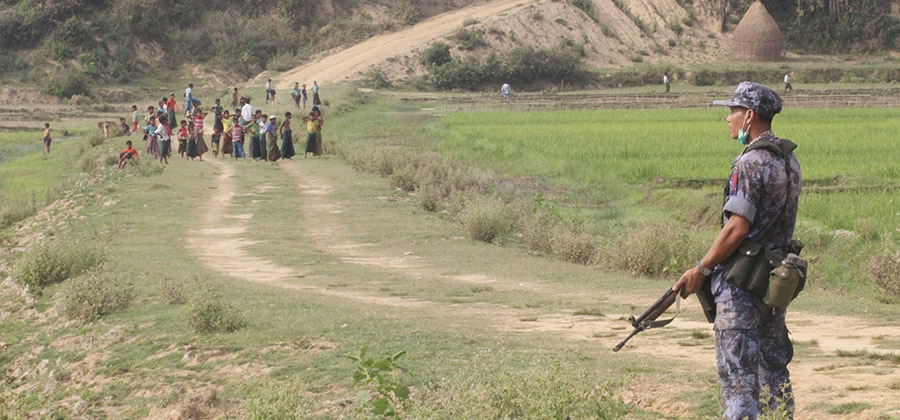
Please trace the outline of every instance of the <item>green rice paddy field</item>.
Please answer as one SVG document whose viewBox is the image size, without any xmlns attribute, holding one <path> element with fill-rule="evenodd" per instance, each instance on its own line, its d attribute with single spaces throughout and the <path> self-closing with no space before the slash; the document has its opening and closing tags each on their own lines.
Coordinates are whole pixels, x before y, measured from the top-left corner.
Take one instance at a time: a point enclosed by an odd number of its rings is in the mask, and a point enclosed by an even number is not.
<svg viewBox="0 0 900 420">
<path fill-rule="evenodd" d="M 514 179 L 529 178 L 566 191 L 564 198 L 595 222 L 597 235 L 614 235 L 654 220 L 684 222 L 710 239 L 715 234 L 723 187 L 733 160 L 743 148 L 729 137 L 725 121 L 726 109 L 593 110 L 526 112 L 458 112 L 436 118 L 418 111 L 420 105 L 381 103 L 339 119 L 331 125 L 332 133 L 341 138 L 372 139 L 374 133 L 381 133 L 378 143 L 434 150 L 455 160 L 494 171 Z M 875 255 L 895 254 L 900 244 L 900 169 L 896 153 L 897 109 L 788 109 L 776 117 L 773 128 L 778 136 L 795 140 L 804 180 L 796 236 L 807 244 L 805 255 L 816 261 L 814 284 L 832 289 L 878 295 L 883 293 L 868 281 L 858 281 L 866 273 L 867 262 Z M 402 115 L 395 123 L 383 118 L 373 118 L 373 114 Z"/>
<path fill-rule="evenodd" d="M 629 185 L 713 185 L 717 190 L 728 175 L 732 160 L 742 149 L 728 134 L 724 110 L 622 110 L 515 113 L 500 112 L 451 114 L 440 121 L 440 135 L 434 136 L 438 149 L 479 165 L 518 175 L 535 176 L 576 188 L 588 188 L 592 185 L 618 183 Z M 896 156 L 896 133 L 899 127 L 896 109 L 801 109 L 787 111 L 777 117 L 773 127 L 778 136 L 794 140 L 799 146 L 797 152 L 806 186 L 801 201 L 800 218 L 831 230 L 843 229 L 852 230 L 859 219 L 871 219 L 882 233 L 895 238 L 900 222 L 900 200 L 895 201 L 900 182 L 900 168 Z"/>
</svg>

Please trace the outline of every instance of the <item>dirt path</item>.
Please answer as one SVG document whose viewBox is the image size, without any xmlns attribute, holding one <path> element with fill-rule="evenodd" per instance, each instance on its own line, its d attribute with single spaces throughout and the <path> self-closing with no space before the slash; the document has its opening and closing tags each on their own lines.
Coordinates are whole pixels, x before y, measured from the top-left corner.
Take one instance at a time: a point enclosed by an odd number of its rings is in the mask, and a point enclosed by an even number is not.
<svg viewBox="0 0 900 420">
<path fill-rule="evenodd" d="M 279 76 L 278 89 L 290 89 L 295 82 L 316 80 L 321 84 L 331 84 L 344 82 L 355 77 L 370 65 L 382 62 L 385 58 L 400 55 L 410 55 L 414 49 L 447 35 L 459 28 L 466 19 L 476 19 L 481 20 L 516 7 L 521 7 L 527 3 L 520 0 L 496 0 L 440 14 L 401 31 L 382 35 L 378 35 L 344 50 L 330 55 L 313 62 L 288 71 Z"/>
<path fill-rule="evenodd" d="M 809 408 L 864 401 L 884 413 L 900 414 L 900 383 L 900 373 L 896 364 L 880 362 L 862 355 L 855 357 L 838 357 L 837 352 L 865 351 L 876 354 L 898 354 L 898 350 L 880 347 L 883 341 L 897 336 L 897 328 L 873 326 L 866 321 L 852 317 L 830 316 L 795 311 L 789 315 L 789 326 L 801 356 L 792 367 L 798 401 L 798 420 L 831 418 L 854 419 L 875 418 L 874 410 L 832 416 Z M 487 283 L 494 287 L 534 294 L 599 296 L 597 290 L 567 290 L 535 282 L 523 282 L 489 273 L 471 272 L 459 275 L 444 275 L 441 268 L 419 255 L 397 256 L 384 253 L 377 245 L 355 240 L 353 228 L 343 224 L 336 216 L 345 214 L 351 203 L 341 203 L 334 195 L 343 186 L 292 163 L 281 167 L 295 178 L 302 197 L 303 214 L 317 214 L 317 223 L 307 228 L 309 237 L 317 247 L 347 263 L 361 265 L 417 279 L 425 277 L 439 278 L 449 282 Z M 608 314 L 602 317 L 578 316 L 570 312 L 541 315 L 523 323 L 522 312 L 502 307 L 480 309 L 472 314 L 492 313 L 498 330 L 513 332 L 550 333 L 575 341 L 588 340 L 610 348 L 629 331 L 620 314 Z M 710 371 L 714 371 L 714 353 L 709 324 L 682 318 L 665 329 L 643 333 L 626 351 L 656 356 L 663 355 L 671 359 L 693 364 Z M 647 398 L 641 394 L 631 393 L 629 401 L 646 408 L 673 414 L 691 414 L 688 407 L 670 401 L 683 384 L 654 384 L 657 398 Z M 681 308 L 687 313 L 699 313 L 699 305 L 692 299 Z M 630 297 L 626 299 L 648 305 L 655 297 Z"/>
<path fill-rule="evenodd" d="M 217 168 L 217 189 L 208 204 L 201 226 L 188 235 L 188 248 L 205 265 L 222 274 L 243 280 L 295 291 L 301 294 L 311 293 L 369 305 L 415 309 L 416 313 L 436 318 L 447 317 L 449 327 L 466 329 L 473 319 L 490 319 L 484 325 L 501 332 L 541 334 L 576 341 L 589 341 L 603 347 L 611 347 L 629 332 L 620 313 L 597 316 L 574 315 L 574 310 L 550 313 L 489 303 L 455 304 L 401 297 L 376 295 L 351 287 L 335 290 L 300 283 L 303 270 L 285 266 L 249 253 L 244 248 L 257 242 L 246 239 L 246 228 L 223 222 L 228 218 L 246 220 L 254 216 L 248 214 L 227 216 L 227 210 L 236 192 L 233 180 L 235 170 L 231 162 L 211 161 Z M 801 354 L 792 366 L 799 409 L 796 419 L 870 419 L 878 413 L 900 414 L 900 373 L 896 364 L 862 355 L 838 358 L 836 351 L 864 350 L 879 353 L 892 352 L 878 347 L 880 342 L 896 336 L 896 328 L 872 326 L 859 319 L 792 312 L 788 323 Z M 285 162 L 280 166 L 295 179 L 303 214 L 317 214 L 317 223 L 308 225 L 306 236 L 315 248 L 337 257 L 342 263 L 371 267 L 373 275 L 385 271 L 416 279 L 437 278 L 450 282 L 490 285 L 495 288 L 531 295 L 552 295 L 566 293 L 599 296 L 597 290 L 564 290 L 564 286 L 519 281 L 488 273 L 443 274 L 435 263 L 417 255 L 399 256 L 386 254 L 376 245 L 356 240 L 353 228 L 337 218 L 352 206 L 335 197 L 343 185 L 304 168 L 302 162 Z M 710 372 L 714 371 L 714 356 L 709 324 L 682 318 L 665 329 L 645 332 L 624 351 L 672 359 Z M 642 407 L 672 415 L 691 415 L 690 407 L 675 400 L 684 387 L 698 385 L 660 381 L 649 383 L 637 381 L 624 394 L 626 400 Z M 858 412 L 834 416 L 824 413 L 821 407 L 864 401 L 874 408 Z M 689 314 L 699 310 L 692 299 L 682 309 Z M 637 387 L 651 387 L 650 394 L 634 392 Z M 630 300 L 649 305 L 651 297 L 642 302 L 630 296 Z"/>
</svg>

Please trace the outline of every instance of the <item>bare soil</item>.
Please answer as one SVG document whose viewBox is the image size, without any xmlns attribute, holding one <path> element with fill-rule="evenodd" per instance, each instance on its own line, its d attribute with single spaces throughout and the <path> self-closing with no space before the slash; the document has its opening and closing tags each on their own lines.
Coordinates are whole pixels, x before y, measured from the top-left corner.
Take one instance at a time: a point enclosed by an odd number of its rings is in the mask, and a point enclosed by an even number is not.
<svg viewBox="0 0 900 420">
<path fill-rule="evenodd" d="M 624 0 L 631 18 L 611 0 L 593 1 L 596 21 L 567 1 L 541 0 L 530 2 L 515 0 L 492 0 L 437 15 L 398 31 L 379 35 L 276 76 L 278 89 L 289 89 L 297 82 L 310 84 L 314 79 L 321 84 L 341 83 L 358 79 L 370 68 L 382 68 L 390 79 L 400 79 L 425 72 L 418 58 L 421 52 L 434 42 L 443 41 L 455 47 L 459 42 L 451 36 L 462 28 L 483 31 L 486 45 L 467 52 L 452 48 L 453 55 L 483 57 L 493 52 L 500 52 L 523 46 L 539 48 L 562 48 L 561 44 L 584 45 L 584 61 L 594 67 L 604 68 L 630 66 L 637 62 L 705 63 L 726 58 L 730 50 L 729 35 L 715 32 L 715 23 L 701 14 L 690 27 L 683 24 L 689 13 L 674 0 Z M 676 25 L 681 28 L 680 36 L 675 29 Z"/>
</svg>

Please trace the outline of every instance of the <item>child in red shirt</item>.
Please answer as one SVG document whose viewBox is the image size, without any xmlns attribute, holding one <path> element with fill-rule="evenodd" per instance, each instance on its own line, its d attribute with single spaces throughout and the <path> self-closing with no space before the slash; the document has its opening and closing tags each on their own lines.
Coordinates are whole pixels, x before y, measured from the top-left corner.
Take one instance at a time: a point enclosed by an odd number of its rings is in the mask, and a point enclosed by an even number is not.
<svg viewBox="0 0 900 420">
<path fill-rule="evenodd" d="M 119 159 L 117 169 L 123 169 L 127 161 L 133 159 L 139 159 L 138 152 L 137 150 L 133 148 L 132 142 L 130 140 L 126 142 L 126 149 L 119 155 Z"/>
</svg>

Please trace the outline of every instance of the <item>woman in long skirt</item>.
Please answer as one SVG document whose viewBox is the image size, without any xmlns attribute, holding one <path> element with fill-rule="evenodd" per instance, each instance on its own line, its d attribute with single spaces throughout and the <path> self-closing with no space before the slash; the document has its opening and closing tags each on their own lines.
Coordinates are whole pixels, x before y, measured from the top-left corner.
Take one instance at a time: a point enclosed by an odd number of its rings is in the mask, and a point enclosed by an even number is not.
<svg viewBox="0 0 900 420">
<path fill-rule="evenodd" d="M 272 115 L 270 118 L 270 122 L 267 126 L 266 130 L 266 134 L 268 137 L 267 160 L 273 162 L 278 160 L 281 156 L 279 148 L 277 142 L 277 133 L 275 128 L 276 120 L 276 116 Z"/>
<path fill-rule="evenodd" d="M 209 149 L 205 142 L 203 138 L 203 133 L 199 131 L 196 135 L 196 147 L 197 155 L 202 162 L 202 155 L 209 151 Z"/>
<path fill-rule="evenodd" d="M 159 144 L 157 136 L 155 133 L 151 133 L 150 139 L 148 143 L 148 147 L 147 154 L 154 156 L 155 160 L 159 158 L 160 152 Z"/>
<path fill-rule="evenodd" d="M 285 115 L 285 119 L 280 126 L 280 130 L 282 137 L 281 157 L 284 159 L 291 159 L 296 154 L 294 148 L 292 136 L 291 121 L 292 114 L 288 111 Z"/>
<path fill-rule="evenodd" d="M 324 123 L 324 118 L 322 117 L 321 110 L 317 107 L 314 108 L 315 115 L 317 119 L 316 140 L 316 156 L 321 156 L 323 153 L 323 149 L 322 130 Z"/>
<path fill-rule="evenodd" d="M 222 156 L 229 156 L 233 154 L 233 146 L 232 142 L 233 142 L 231 130 L 230 129 L 226 131 L 221 135 L 221 149 L 220 149 Z"/>
<path fill-rule="evenodd" d="M 190 135 L 187 140 L 186 153 L 189 158 L 194 159 L 198 156 L 198 153 L 196 141 L 196 135 Z"/>
</svg>

